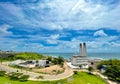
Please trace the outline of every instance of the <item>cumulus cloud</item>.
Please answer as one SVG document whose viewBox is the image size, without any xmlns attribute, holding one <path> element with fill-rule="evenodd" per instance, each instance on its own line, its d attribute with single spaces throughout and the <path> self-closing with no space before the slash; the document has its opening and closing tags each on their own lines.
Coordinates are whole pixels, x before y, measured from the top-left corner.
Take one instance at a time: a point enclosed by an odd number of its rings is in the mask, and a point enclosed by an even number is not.
<svg viewBox="0 0 120 84">
<path fill-rule="evenodd" d="M 46 43 L 53 44 L 57 44 L 58 42 L 57 38 L 58 40 L 60 36 L 59 34 L 54 34 L 56 35 L 51 35 L 46 41 L 48 42 Z"/>
<path fill-rule="evenodd" d="M 119 16 L 120 18 L 119 11 L 120 13 L 119 7 L 120 9 L 119 1 L 114 2 L 114 0 L 105 2 L 101 0 L 99 3 L 99 1 L 91 0 L 52 0 L 47 0 L 41 1 L 37 0 L 36 3 L 28 4 L 23 4 L 5 3 L 0 3 L 0 12 L 1 12 L 0 16 L 3 21 L 10 21 L 8 22 L 14 25 L 24 25 L 29 27 L 30 28 L 31 26 L 37 28 L 56 29 L 78 29 L 76 30 L 83 29 L 96 29 L 104 27 L 111 28 L 113 29 L 114 28 L 119 30 L 119 22 L 120 24 Z M 25 1 L 25 3 L 30 1 L 26 0 Z M 33 0 L 34 3 L 35 1 Z M 1 14 L 4 13 L 6 14 Z"/>
<path fill-rule="evenodd" d="M 98 48 L 102 50 L 105 50 L 105 45 L 106 47 L 112 49 L 112 47 L 116 47 L 119 46 L 119 42 L 115 41 L 119 39 L 119 35 L 111 35 L 107 31 L 107 33 L 103 30 L 101 30 L 101 28 L 105 28 L 117 30 L 119 31 L 120 29 L 120 13 L 120 7 L 119 0 L 105 0 L 107 1 L 101 0 L 30 0 L 32 1 L 26 0 L 7 0 L 7 4 L 4 0 L 0 4 L 0 20 L 1 24 L 3 23 L 5 24 L 0 26 L 0 36 L 15 36 L 11 38 L 5 37 L 0 39 L 1 40 L 0 45 L 3 49 L 8 48 L 3 46 L 5 45 L 9 47 L 9 49 L 23 50 L 27 50 L 27 46 L 29 45 L 31 46 L 31 50 L 42 50 L 46 49 L 48 50 L 57 49 L 63 51 L 70 50 L 75 52 L 78 48 L 79 43 L 84 41 L 88 43 L 89 50 L 90 49 L 96 49 Z M 16 31 L 18 35 L 12 35 L 14 28 L 17 30 L 16 28 L 21 28 L 21 30 L 27 31 L 23 33 L 25 33 L 32 32 L 28 35 L 24 35 L 22 33 L 24 32 Z M 87 30 L 89 31 L 84 31 L 81 33 L 76 33 L 81 30 Z M 43 33 L 45 31 L 38 31 L 42 29 L 45 30 L 49 30 L 47 32 Z M 13 25 L 13 30 L 9 31 L 8 31 Z M 32 33 L 36 31 L 40 32 L 38 33 Z M 58 31 L 53 33 L 53 32 L 54 30 Z M 50 45 L 55 45 L 53 46 L 47 47 Z M 97 31 L 95 32 L 89 32 L 91 31 Z M 16 42 L 13 42 L 15 38 Z M 67 32 L 65 31 L 70 31 L 72 32 Z M 22 38 L 17 38 L 17 37 L 21 37 Z M 87 34 L 85 33 L 88 32 Z M 28 38 L 25 37 L 27 36 Z M 23 44 L 28 44 L 26 45 Z"/>
<path fill-rule="evenodd" d="M 103 30 L 99 30 L 95 32 L 94 35 L 95 36 L 107 36 L 107 35 Z"/>
<path fill-rule="evenodd" d="M 0 36 L 11 35 L 13 33 L 7 30 L 12 27 L 13 26 L 11 26 L 7 24 L 2 24 L 4 25 L 0 25 Z"/>
<path fill-rule="evenodd" d="M 56 35 L 51 35 L 50 38 L 53 39 L 58 39 L 60 35 L 58 34 L 54 34 Z"/>
</svg>

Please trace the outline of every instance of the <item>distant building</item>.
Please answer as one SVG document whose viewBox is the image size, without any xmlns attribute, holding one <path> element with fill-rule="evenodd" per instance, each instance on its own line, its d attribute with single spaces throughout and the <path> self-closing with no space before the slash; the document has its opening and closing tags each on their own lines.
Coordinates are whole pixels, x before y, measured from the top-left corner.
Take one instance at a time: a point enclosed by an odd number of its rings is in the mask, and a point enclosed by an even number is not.
<svg viewBox="0 0 120 84">
<path fill-rule="evenodd" d="M 88 68 L 88 64 L 89 65 L 86 51 L 86 43 L 82 43 L 84 44 L 80 43 L 80 56 L 76 55 L 73 55 L 72 57 L 71 64 L 75 66 L 81 66 L 81 68 Z"/>
<path fill-rule="evenodd" d="M 49 66 L 49 61 L 47 60 L 29 60 L 25 61 L 19 60 L 18 60 L 11 62 L 10 65 L 14 65 L 26 68 L 30 68 L 41 67 L 45 67 Z"/>
</svg>

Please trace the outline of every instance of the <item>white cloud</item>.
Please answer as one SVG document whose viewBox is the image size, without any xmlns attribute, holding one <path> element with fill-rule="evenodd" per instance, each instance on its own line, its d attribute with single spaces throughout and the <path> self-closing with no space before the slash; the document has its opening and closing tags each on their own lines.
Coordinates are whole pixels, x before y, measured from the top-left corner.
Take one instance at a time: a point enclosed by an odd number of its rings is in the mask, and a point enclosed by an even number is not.
<svg viewBox="0 0 120 84">
<path fill-rule="evenodd" d="M 47 41 L 46 39 L 47 43 L 52 44 L 57 44 L 58 42 L 57 38 L 58 40 L 60 36 L 59 34 L 53 34 L 55 35 L 51 35 L 48 39 L 47 37 Z"/>
<path fill-rule="evenodd" d="M 95 32 L 94 35 L 95 36 L 107 36 L 107 35 L 103 30 L 99 30 Z"/>
<path fill-rule="evenodd" d="M 4 25 L 0 25 L 0 36 L 11 35 L 13 33 L 7 30 L 12 27 L 13 26 L 11 26 L 7 24 L 2 24 Z"/>
<path fill-rule="evenodd" d="M 40 2 L 42 1 L 33 4 L 17 5 L 10 3 L 2 4 L 2 3 L 0 4 L 5 10 L 2 12 L 7 12 L 6 15 L 0 14 L 0 15 L 3 20 L 7 20 L 10 22 L 8 23 L 16 24 L 20 25 L 19 24 L 31 27 L 31 26 L 36 28 L 37 27 L 51 29 L 62 29 L 66 28 L 71 29 L 77 29 L 75 30 L 82 29 L 96 29 L 105 27 L 119 30 L 120 22 L 119 18 L 120 16 L 119 12 L 120 12 L 119 7 L 120 9 L 120 5 L 116 6 L 113 8 L 110 7 L 112 6 L 102 4 L 100 3 L 94 3 L 90 0 L 91 1 L 87 2 L 84 0 L 45 0 L 44 2 Z M 15 17 L 10 17 L 10 15 L 12 15 Z M 2 17 L 3 16 L 5 17 Z"/>
<path fill-rule="evenodd" d="M 14 18 L 20 19 L 24 19 L 24 14 L 22 8 L 14 4 L 10 3 L 0 3 L 0 7 L 2 7 L 5 11 L 5 12 L 9 13 L 9 14 L 14 16 Z M 9 18 L 11 18 L 10 16 Z"/>
<path fill-rule="evenodd" d="M 116 42 L 111 42 L 111 46 L 116 47 L 120 47 L 120 41 Z"/>
<path fill-rule="evenodd" d="M 57 39 L 61 36 L 58 34 L 54 34 L 56 35 L 51 35 L 50 38 L 53 39 Z"/>
<path fill-rule="evenodd" d="M 45 40 L 48 42 L 46 43 L 53 44 L 57 44 L 57 40 L 49 39 Z"/>
</svg>

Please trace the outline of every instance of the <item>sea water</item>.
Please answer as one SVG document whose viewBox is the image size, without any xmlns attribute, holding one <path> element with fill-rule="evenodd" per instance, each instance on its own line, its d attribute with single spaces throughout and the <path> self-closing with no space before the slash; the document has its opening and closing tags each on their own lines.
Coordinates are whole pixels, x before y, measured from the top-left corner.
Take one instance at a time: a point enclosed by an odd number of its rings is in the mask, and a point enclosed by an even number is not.
<svg viewBox="0 0 120 84">
<path fill-rule="evenodd" d="M 87 53 L 87 57 L 91 59 L 98 58 L 107 60 L 105 59 L 120 59 L 120 53 Z M 44 53 L 42 54 L 54 57 L 62 56 L 63 58 L 68 59 L 72 57 L 72 55 L 77 54 L 79 55 L 79 53 Z"/>
</svg>

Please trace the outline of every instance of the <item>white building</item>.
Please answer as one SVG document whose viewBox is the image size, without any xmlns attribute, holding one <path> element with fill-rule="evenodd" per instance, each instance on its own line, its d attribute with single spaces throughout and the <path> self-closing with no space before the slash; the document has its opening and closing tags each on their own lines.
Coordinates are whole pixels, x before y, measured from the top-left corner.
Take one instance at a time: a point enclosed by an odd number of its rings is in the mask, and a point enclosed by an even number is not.
<svg viewBox="0 0 120 84">
<path fill-rule="evenodd" d="M 22 60 L 16 60 L 14 61 L 13 61 L 9 64 L 12 65 L 19 65 L 21 63 L 26 62 Z"/>
<path fill-rule="evenodd" d="M 18 60 L 11 62 L 10 65 L 15 65 L 26 68 L 31 68 L 40 67 L 44 67 L 49 66 L 49 61 L 47 60 L 29 60 L 25 61 L 19 60 Z"/>
<path fill-rule="evenodd" d="M 81 44 L 80 42 L 80 56 L 76 55 L 73 55 L 72 57 L 71 64 L 75 66 L 81 66 L 81 68 L 88 68 L 89 63 L 88 62 L 86 51 L 86 43 Z"/>
</svg>

